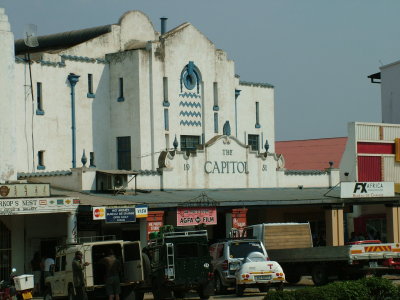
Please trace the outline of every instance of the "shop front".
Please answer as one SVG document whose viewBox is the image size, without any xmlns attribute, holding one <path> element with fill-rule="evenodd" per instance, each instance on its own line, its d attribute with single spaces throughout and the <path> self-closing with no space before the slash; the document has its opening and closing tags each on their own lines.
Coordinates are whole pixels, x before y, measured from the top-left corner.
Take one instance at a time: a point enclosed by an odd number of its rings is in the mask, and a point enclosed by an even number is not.
<svg viewBox="0 0 400 300">
<path fill-rule="evenodd" d="M 16 268 L 19 273 L 30 272 L 31 270 L 30 262 L 36 252 L 40 253 L 42 257 L 54 257 L 55 251 L 55 246 L 63 243 L 76 241 L 77 233 L 77 227 L 76 212 L 79 205 L 79 199 L 71 197 L 52 197 L 50 194 L 50 186 L 47 184 L 30 184 L 22 183 L 20 184 L 6 184 L 0 185 L 1 196 L 0 203 L 0 278 L 5 279 L 10 273 L 12 267 Z"/>
</svg>

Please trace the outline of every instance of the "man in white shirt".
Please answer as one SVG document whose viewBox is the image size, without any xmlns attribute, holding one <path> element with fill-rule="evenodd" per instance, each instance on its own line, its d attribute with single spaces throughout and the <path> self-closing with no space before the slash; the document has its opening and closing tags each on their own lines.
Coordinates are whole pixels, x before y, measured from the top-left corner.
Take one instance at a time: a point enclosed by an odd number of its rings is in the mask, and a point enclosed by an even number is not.
<svg viewBox="0 0 400 300">
<path fill-rule="evenodd" d="M 52 275 L 52 274 L 54 270 L 54 266 L 55 262 L 53 258 L 49 257 L 44 260 L 44 278 L 48 277 L 48 276 Z"/>
</svg>

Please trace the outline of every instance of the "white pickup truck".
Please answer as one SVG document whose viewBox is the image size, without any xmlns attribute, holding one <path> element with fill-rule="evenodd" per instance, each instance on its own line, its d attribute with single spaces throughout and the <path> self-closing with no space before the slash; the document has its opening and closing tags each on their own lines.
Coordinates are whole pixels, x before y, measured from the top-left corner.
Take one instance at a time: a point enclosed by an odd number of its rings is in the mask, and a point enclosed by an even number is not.
<svg viewBox="0 0 400 300">
<path fill-rule="evenodd" d="M 303 275 L 311 275 L 315 285 L 322 285 L 327 283 L 333 279 L 357 279 L 369 274 L 373 274 L 380 276 L 384 274 L 399 273 L 400 249 L 400 244 L 394 243 L 381 243 L 378 241 L 373 241 L 341 246 L 331 246 L 313 247 L 312 242 L 311 231 L 308 223 L 265 223 L 246 227 L 243 234 L 249 237 L 254 237 L 260 239 L 264 244 L 269 256 L 272 260 L 278 261 L 283 268 L 286 277 L 286 281 L 290 283 L 297 283 Z"/>
</svg>

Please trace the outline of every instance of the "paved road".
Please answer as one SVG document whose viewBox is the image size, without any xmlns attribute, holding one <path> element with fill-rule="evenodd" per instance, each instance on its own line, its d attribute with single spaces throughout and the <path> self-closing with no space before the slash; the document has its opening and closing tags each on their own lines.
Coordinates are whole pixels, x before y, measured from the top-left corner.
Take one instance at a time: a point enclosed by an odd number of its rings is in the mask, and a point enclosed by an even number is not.
<svg viewBox="0 0 400 300">
<path fill-rule="evenodd" d="M 246 289 L 243 297 L 237 298 L 233 290 L 229 293 L 225 295 L 217 295 L 210 297 L 210 300 L 239 300 L 237 299 L 244 300 L 262 300 L 267 293 L 261 293 L 256 289 Z M 302 279 L 298 284 L 294 285 L 289 285 L 285 287 L 285 290 L 291 290 L 300 289 L 309 286 L 313 286 L 313 283 L 310 277 L 307 276 L 302 278 Z M 195 300 L 199 300 L 198 294 L 192 293 L 187 295 L 184 299 Z M 400 285 L 400 276 L 384 276 L 387 278 L 393 280 L 394 283 Z M 152 300 L 153 298 L 152 293 L 146 293 L 144 299 L 147 300 Z M 36 298 L 35 296 L 34 300 L 40 300 L 43 298 Z"/>
</svg>

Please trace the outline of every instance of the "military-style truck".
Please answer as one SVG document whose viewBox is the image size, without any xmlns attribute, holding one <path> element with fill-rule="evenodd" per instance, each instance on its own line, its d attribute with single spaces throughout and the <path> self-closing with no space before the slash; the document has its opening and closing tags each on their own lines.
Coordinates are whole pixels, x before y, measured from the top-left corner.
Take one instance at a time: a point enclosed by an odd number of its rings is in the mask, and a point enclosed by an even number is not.
<svg viewBox="0 0 400 300">
<path fill-rule="evenodd" d="M 333 279 L 356 279 L 369 274 L 381 275 L 399 272 L 396 261 L 400 260 L 400 245 L 397 243 L 381 243 L 378 241 L 373 241 L 350 245 L 336 246 L 327 246 L 313 247 L 311 232 L 309 223 L 266 223 L 248 226 L 244 228 L 243 235 L 250 237 L 254 237 L 261 240 L 266 248 L 271 259 L 279 262 L 285 273 L 287 282 L 292 283 L 297 283 L 303 275 L 311 275 L 315 285 L 322 285 L 327 283 Z"/>
<path fill-rule="evenodd" d="M 208 236 L 206 230 L 180 231 L 171 227 L 167 227 L 164 231 L 162 230 L 158 236 L 150 240 L 148 244 L 143 250 L 143 258 L 149 266 L 149 274 L 153 296 L 155 300 L 174 298 L 184 298 L 186 293 L 190 290 L 195 290 L 201 299 L 208 299 L 213 293 L 214 288 L 213 281 L 213 272 L 211 264 L 211 257 L 208 250 Z"/>
</svg>

